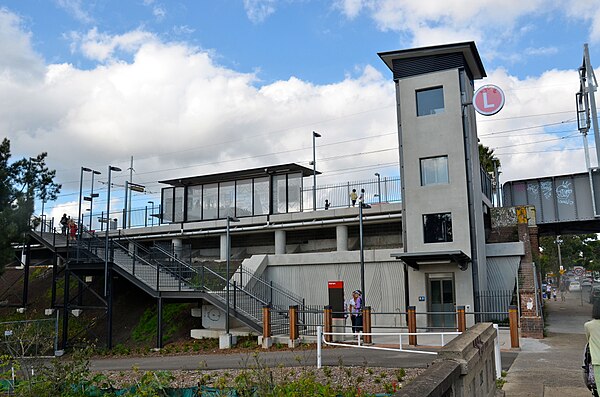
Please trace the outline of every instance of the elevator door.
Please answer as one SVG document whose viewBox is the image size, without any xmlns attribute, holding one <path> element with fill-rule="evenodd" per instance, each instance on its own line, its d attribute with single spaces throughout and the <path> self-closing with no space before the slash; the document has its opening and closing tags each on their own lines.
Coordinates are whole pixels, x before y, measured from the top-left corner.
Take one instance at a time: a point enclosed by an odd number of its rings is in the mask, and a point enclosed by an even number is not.
<svg viewBox="0 0 600 397">
<path fill-rule="evenodd" d="M 429 317 L 429 325 L 433 327 L 456 328 L 455 300 L 454 291 L 454 282 L 451 276 L 440 277 L 432 274 L 429 279 L 429 289 L 430 293 L 429 306 L 429 311 L 435 313 L 449 312 L 446 314 L 431 314 Z"/>
</svg>

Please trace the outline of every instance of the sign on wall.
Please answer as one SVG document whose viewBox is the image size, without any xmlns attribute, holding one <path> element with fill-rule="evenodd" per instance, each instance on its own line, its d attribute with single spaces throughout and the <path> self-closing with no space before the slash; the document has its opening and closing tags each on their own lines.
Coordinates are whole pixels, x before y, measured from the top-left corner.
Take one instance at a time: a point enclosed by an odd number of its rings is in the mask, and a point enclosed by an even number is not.
<svg viewBox="0 0 600 397">
<path fill-rule="evenodd" d="M 499 112 L 505 104 L 505 97 L 503 91 L 498 86 L 492 85 L 486 85 L 479 88 L 475 93 L 473 99 L 473 105 L 478 113 L 486 116 L 490 116 Z"/>
</svg>

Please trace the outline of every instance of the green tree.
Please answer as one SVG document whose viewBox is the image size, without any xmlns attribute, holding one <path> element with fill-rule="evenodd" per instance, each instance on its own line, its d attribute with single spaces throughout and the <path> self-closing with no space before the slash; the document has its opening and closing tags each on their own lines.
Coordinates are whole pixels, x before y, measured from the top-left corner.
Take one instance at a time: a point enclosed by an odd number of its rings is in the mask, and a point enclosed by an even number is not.
<svg viewBox="0 0 600 397">
<path fill-rule="evenodd" d="M 600 266 L 600 242 L 595 234 L 582 234 L 580 235 L 564 235 L 559 237 L 549 236 L 540 238 L 540 247 L 542 252 L 540 256 L 540 264 L 542 272 L 558 272 L 559 266 L 557 240 L 560 241 L 560 245 L 562 264 L 565 269 L 571 268 L 574 266 L 582 266 L 589 270 L 599 270 Z"/>
<path fill-rule="evenodd" d="M 495 169 L 500 169 L 501 165 L 500 161 L 496 156 L 495 158 L 494 150 L 481 144 L 478 144 L 480 164 L 486 172 L 494 173 Z"/>
<path fill-rule="evenodd" d="M 11 163 L 10 141 L 5 137 L 0 144 L 0 273 L 2 273 L 7 263 L 15 258 L 13 244 L 24 241 L 24 233 L 32 226 L 30 222 L 34 207 L 34 202 L 36 198 L 47 202 L 55 200 L 62 186 L 54 183 L 55 171 L 49 170 L 45 163 L 47 153 L 42 153 L 33 158 L 24 158 Z"/>
</svg>

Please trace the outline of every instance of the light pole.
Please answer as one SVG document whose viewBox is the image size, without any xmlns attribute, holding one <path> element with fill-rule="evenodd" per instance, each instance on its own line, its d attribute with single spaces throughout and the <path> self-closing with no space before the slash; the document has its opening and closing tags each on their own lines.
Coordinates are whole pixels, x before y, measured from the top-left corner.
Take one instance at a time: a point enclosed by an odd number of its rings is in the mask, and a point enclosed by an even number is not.
<svg viewBox="0 0 600 397">
<path fill-rule="evenodd" d="M 315 212 L 317 207 L 316 200 L 316 138 L 321 137 L 321 135 L 313 130 L 312 134 L 313 154 L 313 209 Z"/>
<path fill-rule="evenodd" d="M 378 194 L 379 204 L 381 204 L 381 178 L 379 173 L 375 173 L 376 178 L 377 176 L 378 184 Z"/>
<path fill-rule="evenodd" d="M 92 172 L 93 170 L 89 168 L 85 167 L 81 167 L 80 178 L 80 185 L 78 201 L 78 208 L 77 225 L 78 229 L 77 233 L 78 241 L 79 239 L 81 234 L 82 218 L 81 214 L 82 200 L 82 193 L 83 173 L 86 172 Z"/>
<path fill-rule="evenodd" d="M 230 239 L 230 222 L 239 222 L 239 219 L 235 218 L 236 217 L 227 216 L 226 221 L 226 284 L 226 298 L 227 296 L 226 305 L 226 316 L 225 320 L 226 324 L 226 333 L 229 338 L 230 330 L 229 318 L 230 308 L 230 283 L 229 279 L 230 269 L 230 248 L 231 244 Z M 229 343 L 230 344 L 231 339 L 229 339 Z"/>
<path fill-rule="evenodd" d="M 364 202 L 359 202 L 359 241 L 360 247 L 359 245 L 360 255 L 360 270 L 361 282 L 362 300 L 362 304 L 365 308 L 366 295 L 365 286 L 365 270 L 364 257 L 363 234 L 363 208 L 371 208 L 369 204 L 364 204 Z"/>
<path fill-rule="evenodd" d="M 151 204 L 151 216 L 150 214 L 151 222 L 151 227 L 153 227 L 154 210 L 154 201 L 148 201 L 148 204 Z"/>
<path fill-rule="evenodd" d="M 104 287 L 104 296 L 107 297 L 108 289 L 108 262 L 109 248 L 108 244 L 109 240 L 110 214 L 110 203 L 111 181 L 111 175 L 112 171 L 118 172 L 122 171 L 120 168 L 113 166 L 108 165 L 108 182 L 107 199 L 106 220 L 105 243 L 105 265 L 104 274 L 105 278 Z"/>
<path fill-rule="evenodd" d="M 92 229 L 92 225 L 93 205 L 93 198 L 98 196 L 98 194 L 94 195 L 94 176 L 97 175 L 101 175 L 101 172 L 94 170 L 92 170 L 91 188 L 90 197 L 90 218 L 89 228 L 90 232 Z"/>
</svg>

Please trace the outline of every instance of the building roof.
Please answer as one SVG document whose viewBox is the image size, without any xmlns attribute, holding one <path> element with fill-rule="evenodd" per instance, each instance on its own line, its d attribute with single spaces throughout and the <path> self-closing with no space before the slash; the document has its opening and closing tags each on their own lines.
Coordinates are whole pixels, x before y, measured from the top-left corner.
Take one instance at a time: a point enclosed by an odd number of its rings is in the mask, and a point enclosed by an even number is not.
<svg viewBox="0 0 600 397">
<path fill-rule="evenodd" d="M 471 74 L 474 79 L 480 79 L 487 76 L 482 62 L 474 41 L 465 42 L 432 46 L 377 53 L 380 57 L 395 74 L 393 62 L 399 60 L 413 60 L 423 58 L 442 57 L 451 54 L 462 54 Z"/>
<path fill-rule="evenodd" d="M 174 186 L 181 186 L 196 185 L 232 181 L 274 175 L 300 173 L 305 177 L 313 175 L 313 170 L 309 168 L 293 163 L 285 164 L 234 171 L 205 175 L 177 178 L 159 181 L 158 182 Z M 318 170 L 315 174 L 319 175 L 321 174 Z"/>
</svg>

